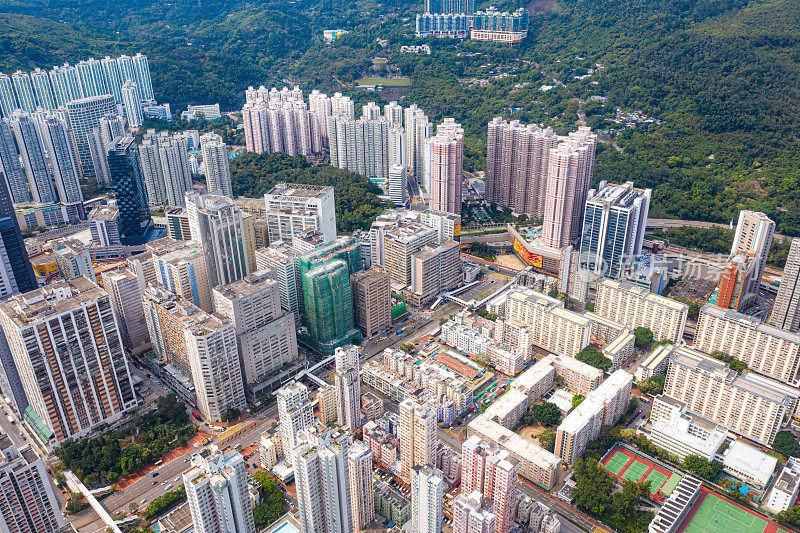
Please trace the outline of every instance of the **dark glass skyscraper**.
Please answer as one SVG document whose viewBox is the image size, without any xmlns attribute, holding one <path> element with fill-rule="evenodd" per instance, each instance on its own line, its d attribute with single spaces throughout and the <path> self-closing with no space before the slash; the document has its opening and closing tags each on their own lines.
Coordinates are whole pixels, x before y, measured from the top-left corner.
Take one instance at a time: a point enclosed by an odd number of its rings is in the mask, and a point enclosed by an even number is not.
<svg viewBox="0 0 800 533">
<path fill-rule="evenodd" d="M 140 244 L 145 241 L 151 222 L 142 176 L 138 149 L 132 137 L 121 137 L 114 140 L 108 148 L 108 164 L 112 187 L 115 192 L 119 214 L 119 231 L 122 244 L 131 245 Z"/>
<path fill-rule="evenodd" d="M 3 247 L 0 251 L 0 297 L 20 292 L 27 292 L 38 288 L 38 284 L 24 244 L 4 175 L 0 172 L 0 247 Z"/>
</svg>

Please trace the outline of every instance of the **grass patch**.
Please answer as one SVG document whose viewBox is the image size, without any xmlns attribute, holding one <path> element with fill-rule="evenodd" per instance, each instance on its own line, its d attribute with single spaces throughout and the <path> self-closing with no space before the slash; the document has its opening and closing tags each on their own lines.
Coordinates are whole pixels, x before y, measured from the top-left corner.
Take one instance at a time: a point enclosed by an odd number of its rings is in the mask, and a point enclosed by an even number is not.
<svg viewBox="0 0 800 533">
<path fill-rule="evenodd" d="M 411 86 L 412 82 L 411 78 L 363 78 L 356 80 L 356 84 L 369 86 L 380 85 L 394 87 L 406 87 Z"/>
</svg>

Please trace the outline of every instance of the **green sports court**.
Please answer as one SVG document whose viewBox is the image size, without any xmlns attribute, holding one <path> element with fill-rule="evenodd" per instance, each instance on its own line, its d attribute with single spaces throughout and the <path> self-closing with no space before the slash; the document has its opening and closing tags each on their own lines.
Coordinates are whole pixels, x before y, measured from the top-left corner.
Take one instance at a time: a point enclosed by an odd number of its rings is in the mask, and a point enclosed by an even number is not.
<svg viewBox="0 0 800 533">
<path fill-rule="evenodd" d="M 767 521 L 747 512 L 732 504 L 723 500 L 712 494 L 708 494 L 684 531 L 684 533 L 763 533 L 767 525 Z"/>
<path fill-rule="evenodd" d="M 647 470 L 648 470 L 649 466 L 642 463 L 637 460 L 633 462 L 623 474 L 623 478 L 629 481 L 633 482 L 638 483 Z M 666 476 L 663 477 L 666 479 Z"/>
<path fill-rule="evenodd" d="M 645 482 L 651 482 L 651 489 L 656 490 L 664 484 L 667 479 L 666 475 L 656 470 L 654 470 L 646 477 Z"/>
<path fill-rule="evenodd" d="M 609 471 L 614 474 L 619 474 L 620 470 L 626 465 L 630 458 L 626 455 L 620 452 L 616 452 L 611 458 L 604 467 Z"/>
</svg>

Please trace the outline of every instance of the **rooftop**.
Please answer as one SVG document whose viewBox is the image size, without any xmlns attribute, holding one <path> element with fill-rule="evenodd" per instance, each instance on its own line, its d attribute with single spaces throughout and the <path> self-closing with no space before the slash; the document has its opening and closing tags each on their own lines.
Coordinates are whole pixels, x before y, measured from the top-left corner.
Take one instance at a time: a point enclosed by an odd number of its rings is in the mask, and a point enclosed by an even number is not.
<svg viewBox="0 0 800 533">
<path fill-rule="evenodd" d="M 243 297 L 264 289 L 276 283 L 276 282 L 271 276 L 271 270 L 265 270 L 256 271 L 235 282 L 223 286 L 215 287 L 213 291 L 229 299 L 235 299 Z"/>
<path fill-rule="evenodd" d="M 55 315 L 61 314 L 89 303 L 107 295 L 108 293 L 92 281 L 85 277 L 79 277 L 71 280 L 54 282 L 35 290 L 22 294 L 17 294 L 0 305 L 0 310 L 13 320 L 18 326 L 23 327 Z"/>
<path fill-rule="evenodd" d="M 473 420 L 469 425 L 470 429 L 482 435 L 508 450 L 517 458 L 531 463 L 541 468 L 548 470 L 557 468 L 561 462 L 560 458 L 510 430 L 491 420 L 484 413 Z"/>
<path fill-rule="evenodd" d="M 779 338 L 787 342 L 795 344 L 800 344 L 800 333 L 789 331 L 764 322 L 755 317 L 744 314 L 731 309 L 724 310 L 715 306 L 709 305 L 704 305 L 701 310 L 700 320 L 704 314 L 715 318 L 735 323 L 739 326 L 749 328 L 757 331 L 763 334 Z"/>
<path fill-rule="evenodd" d="M 333 186 L 321 186 L 302 184 L 282 183 L 278 183 L 264 195 L 266 196 L 289 196 L 305 198 L 313 198 L 322 197 L 328 194 L 333 194 Z"/>
<path fill-rule="evenodd" d="M 668 307 L 676 311 L 684 312 L 688 312 L 688 305 L 666 297 L 660 296 L 650 292 L 648 289 L 630 281 L 606 279 L 600 285 L 608 287 L 618 290 L 622 290 L 640 298 L 650 301 L 664 307 Z"/>
<path fill-rule="evenodd" d="M 90 220 L 95 221 L 104 221 L 113 220 L 117 218 L 119 213 L 118 207 L 114 206 L 102 205 L 93 211 L 90 216 Z"/>
</svg>

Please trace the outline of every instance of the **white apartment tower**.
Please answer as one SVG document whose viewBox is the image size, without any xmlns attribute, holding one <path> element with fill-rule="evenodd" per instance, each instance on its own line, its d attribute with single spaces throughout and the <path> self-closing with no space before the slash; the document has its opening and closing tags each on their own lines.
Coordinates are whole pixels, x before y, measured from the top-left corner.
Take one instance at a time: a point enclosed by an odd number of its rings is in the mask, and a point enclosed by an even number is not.
<svg viewBox="0 0 800 533">
<path fill-rule="evenodd" d="M 192 468 L 182 475 L 188 504 L 195 530 L 199 533 L 256 533 L 256 528 L 253 515 L 253 508 L 249 494 L 248 475 L 243 457 L 237 451 L 229 450 L 221 452 L 213 445 L 211 449 L 192 456 Z"/>
<path fill-rule="evenodd" d="M 291 452 L 296 484 L 301 530 L 305 533 L 353 533 L 354 519 L 351 513 L 352 505 L 351 480 L 348 470 L 348 451 L 350 439 L 348 434 L 337 429 L 329 430 L 319 427 L 309 427 L 300 437 L 299 443 Z"/>
<path fill-rule="evenodd" d="M 442 533 L 444 489 L 446 484 L 442 472 L 431 466 L 414 466 L 411 471 L 412 520 L 414 533 Z"/>
<path fill-rule="evenodd" d="M 800 327 L 800 239 L 796 238 L 792 240 L 789 252 L 783 272 L 780 285 L 772 312 L 769 318 L 769 322 L 779 328 L 796 332 Z"/>
<path fill-rule="evenodd" d="M 205 168 L 206 181 L 209 193 L 218 193 L 227 196 L 232 196 L 232 189 L 230 168 L 226 145 L 223 141 L 221 136 L 213 132 L 203 134 L 200 138 L 201 151 Z"/>
<path fill-rule="evenodd" d="M 199 411 L 206 420 L 213 422 L 221 422 L 223 414 L 232 409 L 240 410 L 247 406 L 238 352 L 235 326 L 220 316 L 204 314 L 186 322 L 183 332 Z"/>
<path fill-rule="evenodd" d="M 313 410 L 306 386 L 300 383 L 293 381 L 279 389 L 276 394 L 279 416 L 279 424 L 286 464 L 292 466 L 292 452 L 298 444 L 298 438 L 304 430 L 314 424 Z"/>
<path fill-rule="evenodd" d="M 14 111 L 11 123 L 25 174 L 32 194 L 32 198 L 35 203 L 45 204 L 56 203 L 58 198 L 50 177 L 50 173 L 46 159 L 46 153 L 42 144 L 38 125 L 25 111 Z"/>
<path fill-rule="evenodd" d="M 127 81 L 121 85 L 121 94 L 126 116 L 128 123 L 131 128 L 139 128 L 143 122 L 143 115 L 139 88 L 135 82 Z"/>
<path fill-rule="evenodd" d="M 337 423 L 341 428 L 353 433 L 359 430 L 361 426 L 361 393 L 359 367 L 359 348 L 353 345 L 335 348 L 335 383 L 337 403 Z"/>
<path fill-rule="evenodd" d="M 80 186 L 81 171 L 75 146 L 65 120 L 54 117 L 47 117 L 40 126 L 42 138 L 50 160 L 50 165 L 59 197 L 62 203 L 76 203 L 84 201 Z"/>
<path fill-rule="evenodd" d="M 118 318 L 122 343 L 128 353 L 135 355 L 139 355 L 150 349 L 151 343 L 146 321 L 143 313 L 142 298 L 142 292 L 137 275 L 126 269 L 120 268 L 116 270 L 102 272 L 103 287 L 108 291 L 110 300 Z"/>
<path fill-rule="evenodd" d="M 750 279 L 750 286 L 746 288 L 748 292 L 757 293 L 765 267 L 775 230 L 775 222 L 770 219 L 764 213 L 745 210 L 740 211 L 730 257 L 733 257 L 740 253 L 756 258 L 757 266 Z"/>
<path fill-rule="evenodd" d="M 295 324 L 299 323 L 303 300 L 300 294 L 301 281 L 299 273 L 298 254 L 295 250 L 279 242 L 273 243 L 268 247 L 255 251 L 256 265 L 257 270 L 268 270 L 273 278 L 277 281 L 281 300 L 281 306 L 295 315 Z"/>
<path fill-rule="evenodd" d="M 437 442 L 437 411 L 435 406 L 426 403 L 421 404 L 412 399 L 407 399 L 400 403 L 399 408 L 400 421 L 399 426 L 399 431 L 401 467 L 401 477 L 409 480 L 414 466 L 434 465 Z"/>
</svg>

